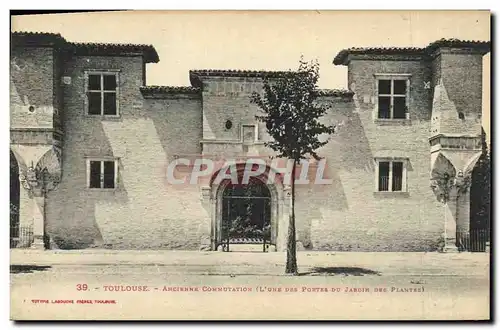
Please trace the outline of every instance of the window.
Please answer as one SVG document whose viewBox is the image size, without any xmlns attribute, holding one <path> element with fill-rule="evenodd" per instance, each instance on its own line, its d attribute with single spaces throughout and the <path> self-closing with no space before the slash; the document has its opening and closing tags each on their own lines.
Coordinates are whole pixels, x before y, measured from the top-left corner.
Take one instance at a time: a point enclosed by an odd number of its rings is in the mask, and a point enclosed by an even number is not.
<svg viewBox="0 0 500 330">
<path fill-rule="evenodd" d="M 259 126 L 251 124 L 253 125 L 243 125 L 242 128 L 242 140 L 243 144 L 253 144 L 258 141 L 258 127 Z"/>
<path fill-rule="evenodd" d="M 406 181 L 406 160 L 394 160 L 382 159 L 377 161 L 377 177 L 376 190 L 382 192 L 404 192 L 407 190 Z"/>
<path fill-rule="evenodd" d="M 409 117 L 408 109 L 409 93 L 409 75 L 404 74 L 398 75 L 382 75 L 377 75 L 377 119 L 408 119 Z"/>
<path fill-rule="evenodd" d="M 112 189 L 116 187 L 117 179 L 117 161 L 111 159 L 109 160 L 88 160 L 87 170 L 88 172 L 88 188 L 108 189 Z"/>
<path fill-rule="evenodd" d="M 117 72 L 86 72 L 86 83 L 87 105 L 87 112 L 89 115 L 112 116 L 118 116 L 118 76 Z"/>
</svg>

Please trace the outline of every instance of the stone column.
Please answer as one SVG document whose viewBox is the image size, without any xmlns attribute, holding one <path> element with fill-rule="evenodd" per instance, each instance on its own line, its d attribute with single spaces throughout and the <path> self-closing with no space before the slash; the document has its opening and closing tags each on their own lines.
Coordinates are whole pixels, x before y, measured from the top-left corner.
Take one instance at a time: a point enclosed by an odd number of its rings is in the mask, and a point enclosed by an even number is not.
<svg viewBox="0 0 500 330">
<path fill-rule="evenodd" d="M 469 232 L 470 226 L 470 189 L 468 188 L 465 190 L 460 192 L 457 198 L 457 230 L 461 232 Z"/>
<path fill-rule="evenodd" d="M 41 194 L 33 197 L 33 236 L 34 240 L 31 246 L 32 249 L 36 249 L 43 250 L 45 247 L 44 241 L 45 233 L 45 194 Z"/>
<path fill-rule="evenodd" d="M 470 217 L 470 190 L 471 178 L 470 173 L 464 175 L 463 171 L 459 171 L 454 178 L 446 173 L 441 176 L 434 177 L 431 181 L 431 186 L 435 193 L 439 201 L 443 202 L 444 208 L 444 235 L 443 233 L 444 243 L 443 252 L 458 252 L 458 247 L 468 242 L 468 237 Z"/>
<path fill-rule="evenodd" d="M 449 193 L 449 199 L 444 202 L 444 238 L 444 243 L 443 252 L 458 252 L 456 237 L 457 228 L 456 215 L 457 206 L 456 189 L 452 187 Z"/>
<path fill-rule="evenodd" d="M 33 227 L 32 218 L 32 213 L 33 209 L 32 204 L 32 199 L 28 190 L 23 187 L 21 182 L 19 193 L 19 243 L 16 247 L 22 248 L 29 247 L 31 243 L 30 237 L 26 236 L 27 230 Z"/>
<path fill-rule="evenodd" d="M 457 191 L 454 182 L 454 177 L 446 172 L 441 175 L 433 177 L 431 180 L 431 187 L 437 198 L 443 205 L 443 216 L 444 228 L 443 235 L 444 245 L 441 252 L 459 252 L 456 243 L 456 229 Z"/>
<path fill-rule="evenodd" d="M 29 203 L 24 203 L 25 205 L 29 205 L 30 212 L 29 212 L 31 220 L 28 226 L 32 226 L 33 234 L 33 241 L 30 247 L 34 249 L 44 249 L 45 219 L 45 191 L 43 188 L 43 176 L 41 172 L 36 170 L 32 165 L 21 172 L 20 175 L 21 188 L 25 190 L 25 194 L 20 194 L 29 197 Z"/>
<path fill-rule="evenodd" d="M 61 177 L 61 168 L 60 153 L 58 149 L 53 148 L 46 151 L 40 158 L 34 157 L 37 156 L 35 152 L 26 152 L 26 158 L 37 160 L 31 162 L 31 165 L 20 170 L 20 181 L 23 192 L 20 194 L 22 206 L 27 206 L 28 212 L 22 215 L 27 216 L 29 220 L 23 218 L 23 223 L 30 222 L 26 225 L 32 226 L 33 232 L 33 241 L 30 248 L 37 249 L 44 249 L 47 236 L 45 231 L 46 227 L 45 207 L 47 191 L 48 192 L 56 188 L 60 181 Z"/>
<path fill-rule="evenodd" d="M 469 229 L 470 231 L 470 193 L 471 177 L 471 173 L 467 173 L 465 174 L 461 171 L 459 171 L 455 180 L 455 184 L 457 188 L 457 197 L 456 199 L 457 203 L 456 216 L 457 226 L 457 230 L 459 234 L 457 237 L 458 241 L 456 242 L 461 246 L 469 248 L 470 237 Z"/>
</svg>

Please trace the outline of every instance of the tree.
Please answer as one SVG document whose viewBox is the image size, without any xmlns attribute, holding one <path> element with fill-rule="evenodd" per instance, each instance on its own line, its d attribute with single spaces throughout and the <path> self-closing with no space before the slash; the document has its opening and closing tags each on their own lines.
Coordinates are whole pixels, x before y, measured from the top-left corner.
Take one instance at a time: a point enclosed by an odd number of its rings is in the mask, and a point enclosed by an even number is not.
<svg viewBox="0 0 500 330">
<path fill-rule="evenodd" d="M 472 173 L 472 182 L 470 198 L 471 198 L 471 229 L 486 229 L 489 235 L 490 221 L 491 191 L 491 161 L 486 140 L 486 136 L 484 130 L 482 132 L 482 149 L 483 151 Z"/>
<path fill-rule="evenodd" d="M 265 145 L 274 150 L 279 158 L 287 158 L 293 162 L 291 177 L 291 185 L 292 201 L 287 240 L 287 256 L 285 273 L 292 274 L 298 274 L 296 255 L 295 204 L 295 177 L 296 165 L 307 156 L 312 156 L 317 160 L 321 159 L 315 151 L 329 142 L 326 138 L 323 142 L 319 138 L 321 134 L 334 134 L 334 127 L 325 125 L 319 120 L 330 107 L 316 101 L 320 95 L 317 85 L 319 77 L 319 63 L 315 62 L 305 62 L 301 57 L 297 71 L 290 71 L 272 79 L 264 78 L 263 95 L 254 92 L 251 97 L 251 102 L 259 107 L 265 114 L 256 116 L 257 120 L 266 124 L 267 131 L 273 139 Z"/>
</svg>

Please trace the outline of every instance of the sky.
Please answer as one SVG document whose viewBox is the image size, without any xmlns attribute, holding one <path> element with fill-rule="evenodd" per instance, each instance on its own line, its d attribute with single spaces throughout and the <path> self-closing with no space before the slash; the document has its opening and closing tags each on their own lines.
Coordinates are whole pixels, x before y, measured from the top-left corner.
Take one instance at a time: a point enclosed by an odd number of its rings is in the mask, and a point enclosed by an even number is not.
<svg viewBox="0 0 500 330">
<path fill-rule="evenodd" d="M 301 55 L 307 60 L 318 60 L 320 65 L 320 88 L 347 88 L 347 70 L 345 66 L 334 66 L 332 62 L 335 55 L 344 48 L 357 47 L 423 47 L 436 40 L 443 38 L 456 38 L 470 40 L 490 40 L 490 13 L 486 11 L 299 11 L 250 12 L 220 11 L 206 12 L 198 11 L 136 11 L 132 12 L 114 12 L 12 16 L 10 28 L 14 31 L 49 32 L 60 33 L 69 41 L 78 42 L 137 43 L 154 45 L 159 55 L 160 63 L 147 65 L 147 85 L 189 85 L 189 70 L 201 69 L 287 70 L 296 68 Z M 483 120 L 485 128 L 489 131 L 489 92 L 490 54 L 484 57 L 483 102 Z"/>
</svg>

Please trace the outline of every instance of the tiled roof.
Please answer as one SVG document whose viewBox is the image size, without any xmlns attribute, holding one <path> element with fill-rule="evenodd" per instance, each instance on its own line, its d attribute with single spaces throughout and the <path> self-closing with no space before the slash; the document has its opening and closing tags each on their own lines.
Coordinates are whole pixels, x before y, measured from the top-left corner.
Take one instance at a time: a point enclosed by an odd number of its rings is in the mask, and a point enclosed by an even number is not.
<svg viewBox="0 0 500 330">
<path fill-rule="evenodd" d="M 189 73 L 190 80 L 192 85 L 199 87 L 201 84 L 200 77 L 247 77 L 270 78 L 276 78 L 285 76 L 292 73 L 292 71 L 276 71 L 254 70 L 228 70 L 206 69 L 201 70 L 190 70 Z"/>
<path fill-rule="evenodd" d="M 426 47 L 426 51 L 429 52 L 433 51 L 439 47 L 454 47 L 461 48 L 459 47 L 467 48 L 471 48 L 479 50 L 485 53 L 490 51 L 491 43 L 492 42 L 488 41 L 466 40 L 454 39 L 441 39 L 431 43 Z"/>
<path fill-rule="evenodd" d="M 290 74 L 297 73 L 294 71 L 275 71 L 253 70 L 190 70 L 190 78 L 192 85 L 197 87 L 201 87 L 200 77 L 248 77 L 271 78 L 277 78 L 285 76 Z M 321 89 L 318 91 L 319 96 L 333 96 L 337 97 L 344 96 L 350 97 L 355 94 L 351 91 L 340 89 Z"/>
<path fill-rule="evenodd" d="M 31 32 L 12 32 L 11 35 L 11 41 L 13 46 L 22 45 L 26 45 L 55 46 L 62 46 L 68 42 L 58 33 L 53 33 Z"/>
<path fill-rule="evenodd" d="M 233 77 L 276 77 L 285 75 L 290 73 L 293 71 L 276 71 L 254 70 L 225 70 L 207 69 L 202 70 L 190 70 L 190 74 L 201 76 L 210 76 Z"/>
<path fill-rule="evenodd" d="M 69 43 L 70 47 L 74 50 L 76 54 L 81 55 L 109 55 L 132 54 L 143 54 L 145 63 L 155 63 L 159 62 L 159 58 L 157 53 L 155 49 L 152 45 L 138 44 L 126 44 L 104 43 Z"/>
<path fill-rule="evenodd" d="M 60 48 L 78 55 L 116 55 L 137 54 L 143 55 L 145 63 L 155 63 L 159 62 L 159 58 L 155 49 L 152 45 L 134 44 L 95 43 L 75 43 L 69 42 L 59 34 L 51 33 L 27 32 L 11 32 L 12 46 L 20 46 L 24 45 L 29 46 L 50 46 Z"/>
<path fill-rule="evenodd" d="M 426 47 L 422 48 L 414 47 L 373 47 L 361 48 L 357 47 L 341 50 L 335 57 L 332 64 L 339 65 L 345 65 L 348 55 L 353 54 L 394 55 L 414 55 L 427 56 L 440 47 L 460 47 L 476 49 L 485 53 L 490 50 L 490 41 L 477 41 L 453 39 L 441 39 L 431 43 Z"/>
<path fill-rule="evenodd" d="M 140 87 L 141 92 L 146 95 L 157 94 L 165 93 L 166 94 L 180 93 L 185 94 L 196 94 L 200 92 L 200 89 L 198 88 L 187 86 L 157 86 L 151 85 L 153 86 L 144 86 Z"/>
</svg>

